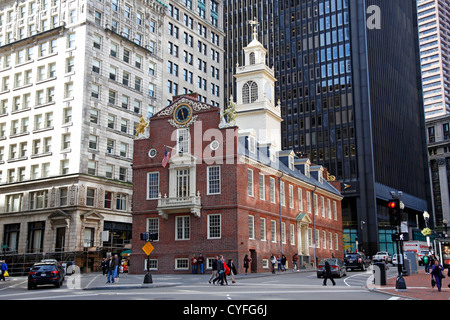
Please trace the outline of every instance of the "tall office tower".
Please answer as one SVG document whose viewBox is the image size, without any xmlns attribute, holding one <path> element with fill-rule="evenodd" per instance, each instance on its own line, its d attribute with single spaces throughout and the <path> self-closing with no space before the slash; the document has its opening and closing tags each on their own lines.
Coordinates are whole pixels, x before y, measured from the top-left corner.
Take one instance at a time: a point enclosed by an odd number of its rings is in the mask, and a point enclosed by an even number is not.
<svg viewBox="0 0 450 320">
<path fill-rule="evenodd" d="M 344 230 L 354 251 L 357 236 L 361 248 L 370 254 L 380 249 L 394 251 L 390 235 L 394 229 L 390 226 L 387 205 L 392 193 L 401 196 L 408 214 L 411 228 L 417 227 L 417 221 L 423 223 L 422 212 L 427 210 L 430 193 L 426 147 L 424 114 L 422 102 L 418 45 L 416 1 L 410 0 L 395 1 L 385 0 L 341 0 L 241 1 L 227 0 L 224 4 L 226 42 L 225 47 L 225 98 L 237 91 L 234 76 L 236 66 L 243 65 L 242 45 L 251 41 L 252 31 L 248 20 L 259 21 L 259 40 L 267 49 L 267 65 L 274 68 L 276 80 L 275 101 L 280 101 L 282 110 L 282 149 L 293 149 L 299 156 L 309 157 L 313 163 L 322 165 L 343 184 L 342 193 L 345 197 L 342 203 Z"/>
<path fill-rule="evenodd" d="M 436 223 L 436 227 L 444 226 L 445 220 L 450 221 L 450 191 L 450 150 L 449 146 L 450 136 L 450 115 L 430 117 L 426 120 L 428 135 L 428 147 L 430 163 L 431 180 L 433 193 L 434 216 L 433 219 Z"/>
<path fill-rule="evenodd" d="M 450 66 L 448 62 L 450 58 L 450 42 L 449 38 L 450 26 L 450 22 L 448 18 L 450 14 L 450 0 L 417 0 L 418 12 L 419 36 L 422 72 L 422 74 L 425 115 L 427 119 L 437 116 L 441 116 L 450 113 L 450 80 L 448 76 L 450 72 Z"/>
<path fill-rule="evenodd" d="M 130 243 L 131 231 L 132 170 L 133 140 L 140 115 L 149 116 L 162 104 L 162 95 L 157 94 L 162 82 L 161 28 L 166 6 L 159 1 L 148 0 L 72 1 L 48 0 L 28 0 L 24 1 L 1 1 L 0 9 L 0 240 L 7 259 L 14 264 L 14 256 L 24 260 L 42 256 L 51 257 L 57 252 L 57 260 L 75 260 L 78 266 L 92 267 L 105 252 L 119 253 Z"/>
<path fill-rule="evenodd" d="M 163 52 L 164 63 L 163 76 L 163 102 L 165 107 L 173 101 L 173 96 L 185 94 L 192 92 L 197 93 L 200 101 L 216 106 L 222 105 L 223 95 L 223 66 L 223 7 L 221 1 L 213 0 L 201 0 L 197 1 L 187 0 L 167 0 L 168 7 L 164 21 Z"/>
</svg>

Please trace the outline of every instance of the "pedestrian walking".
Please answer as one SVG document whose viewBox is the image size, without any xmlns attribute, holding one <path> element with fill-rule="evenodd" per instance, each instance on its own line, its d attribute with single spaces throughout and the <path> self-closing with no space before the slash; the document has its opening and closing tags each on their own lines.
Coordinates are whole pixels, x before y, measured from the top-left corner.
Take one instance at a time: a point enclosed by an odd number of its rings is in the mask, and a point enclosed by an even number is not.
<svg viewBox="0 0 450 320">
<path fill-rule="evenodd" d="M 105 275 L 107 274 L 107 259 L 105 258 L 103 258 L 101 264 L 101 268 L 104 276 Z"/>
<path fill-rule="evenodd" d="M 204 258 L 202 254 L 200 253 L 198 258 L 197 261 L 197 270 L 199 270 L 200 274 L 203 274 L 204 260 Z"/>
<path fill-rule="evenodd" d="M 282 271 L 281 264 L 281 258 L 278 254 L 277 259 L 278 271 Z"/>
<path fill-rule="evenodd" d="M 271 258 L 270 256 L 270 261 L 272 265 L 272 274 L 275 274 L 275 267 L 277 263 L 277 261 L 276 257 L 272 254 Z"/>
<path fill-rule="evenodd" d="M 218 275 L 217 266 L 218 257 L 217 255 L 213 261 L 212 259 L 212 271 L 211 276 L 208 282 L 211 283 L 211 280 L 215 279 Z"/>
<path fill-rule="evenodd" d="M 433 264 L 431 274 L 432 283 L 432 287 L 434 287 L 433 282 L 434 280 L 434 283 L 437 287 L 439 292 L 441 292 L 442 283 L 442 279 L 446 277 L 444 275 L 443 273 L 444 269 L 442 265 L 440 264 L 438 259 L 437 258 L 434 262 L 434 266 Z"/>
<path fill-rule="evenodd" d="M 234 264 L 233 259 L 229 259 L 229 261 L 227 265 L 230 269 L 230 273 L 232 281 L 232 283 L 236 283 L 234 275 L 238 274 L 237 273 L 237 271 Z"/>
<path fill-rule="evenodd" d="M 292 271 L 294 271 L 294 267 L 297 271 L 299 270 L 298 263 L 298 255 L 299 254 L 295 253 L 292 258 L 292 263 L 293 263 L 292 267 Z"/>
<path fill-rule="evenodd" d="M 280 260 L 281 261 L 281 265 L 282 271 L 286 271 L 286 260 L 287 260 L 285 255 L 283 254 Z"/>
<path fill-rule="evenodd" d="M 121 263 L 119 258 L 117 254 L 115 254 L 113 259 L 114 263 L 114 269 L 113 278 L 114 276 L 113 282 L 118 283 L 119 274 L 118 270 Z"/>
<path fill-rule="evenodd" d="M 197 272 L 197 265 L 198 263 L 197 258 L 194 254 L 191 259 L 192 273 L 192 274 L 196 274 Z"/>
<path fill-rule="evenodd" d="M 430 262 L 429 260 L 430 266 L 431 268 L 435 263 L 436 258 L 435 258 L 434 254 L 432 254 L 428 257 L 430 257 Z"/>
<path fill-rule="evenodd" d="M 244 258 L 244 267 L 246 275 L 249 267 L 250 267 L 251 259 L 248 255 L 247 253 Z"/>
<path fill-rule="evenodd" d="M 114 283 L 114 265 L 113 258 L 111 255 L 107 260 L 106 264 L 107 278 L 107 283 Z"/>
<path fill-rule="evenodd" d="M 223 258 L 224 271 L 223 274 L 223 282 L 225 282 L 227 286 L 228 284 L 227 277 L 231 272 L 230 268 L 228 266 L 225 262 L 225 259 Z"/>
<path fill-rule="evenodd" d="M 0 272 L 0 280 L 6 281 L 5 277 L 7 274 L 7 269 L 8 271 L 7 265 L 5 260 L 3 260 L 1 261 Z"/>
<path fill-rule="evenodd" d="M 336 284 L 333 278 L 332 279 L 331 267 L 328 261 L 325 258 L 325 266 L 324 277 L 323 286 L 326 286 L 327 281 L 329 278 L 332 282 L 334 287 Z"/>
<path fill-rule="evenodd" d="M 215 284 L 216 281 L 222 285 L 223 285 L 224 280 L 223 278 L 225 269 L 224 266 L 223 257 L 224 256 L 220 255 L 218 260 L 217 261 L 217 268 L 218 276 L 213 280 L 213 284 Z"/>
<path fill-rule="evenodd" d="M 430 256 L 429 258 L 428 254 L 427 252 L 423 258 L 423 261 L 426 275 L 427 274 L 429 274 L 430 262 Z"/>
<path fill-rule="evenodd" d="M 448 268 L 447 276 L 450 277 L 450 265 Z M 448 284 L 449 289 L 450 288 L 450 284 Z"/>
</svg>

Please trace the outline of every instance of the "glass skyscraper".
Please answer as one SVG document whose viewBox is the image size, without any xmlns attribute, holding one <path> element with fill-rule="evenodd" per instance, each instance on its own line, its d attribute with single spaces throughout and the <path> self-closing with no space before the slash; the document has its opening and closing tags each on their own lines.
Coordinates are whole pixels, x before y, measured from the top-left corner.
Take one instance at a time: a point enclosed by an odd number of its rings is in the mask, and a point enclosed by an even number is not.
<svg viewBox="0 0 450 320">
<path fill-rule="evenodd" d="M 344 229 L 351 245 L 358 238 L 360 248 L 371 254 L 380 249 L 393 251 L 387 206 L 392 190 L 396 196 L 400 193 L 410 220 L 409 227 L 416 228 L 424 210 L 429 210 L 430 188 L 421 87 L 420 64 L 418 45 L 416 0 L 285 0 L 281 1 L 263 0 L 225 0 L 224 4 L 225 58 L 225 98 L 235 93 L 234 75 L 236 66 L 243 65 L 242 46 L 251 41 L 250 19 L 258 21 L 259 39 L 268 50 L 267 65 L 274 68 L 277 80 L 275 94 L 282 107 L 282 149 L 293 149 L 299 157 L 309 157 L 312 163 L 321 164 L 342 183 Z"/>
</svg>

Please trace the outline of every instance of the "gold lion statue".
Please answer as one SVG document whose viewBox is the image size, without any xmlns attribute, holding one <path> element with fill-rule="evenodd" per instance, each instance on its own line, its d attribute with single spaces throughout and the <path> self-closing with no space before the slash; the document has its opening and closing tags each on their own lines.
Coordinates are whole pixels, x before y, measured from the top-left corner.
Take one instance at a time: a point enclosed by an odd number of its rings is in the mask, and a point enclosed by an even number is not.
<svg viewBox="0 0 450 320">
<path fill-rule="evenodd" d="M 229 106 L 225 109 L 221 118 L 225 120 L 226 123 L 231 123 L 235 121 L 236 117 L 236 109 L 235 105 L 232 100 L 232 98 L 231 96 L 228 105 Z"/>
<path fill-rule="evenodd" d="M 136 132 L 136 137 L 140 134 L 144 134 L 147 127 L 148 127 L 149 123 L 150 122 L 146 121 L 142 115 L 140 115 L 139 120 L 140 120 L 138 125 L 137 123 Z"/>
</svg>

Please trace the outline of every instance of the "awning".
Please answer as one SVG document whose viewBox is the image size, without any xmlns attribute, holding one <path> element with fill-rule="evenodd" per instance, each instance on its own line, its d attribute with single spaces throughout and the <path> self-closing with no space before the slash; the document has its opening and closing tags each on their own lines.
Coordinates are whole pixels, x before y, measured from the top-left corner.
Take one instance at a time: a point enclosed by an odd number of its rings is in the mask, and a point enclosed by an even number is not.
<svg viewBox="0 0 450 320">
<path fill-rule="evenodd" d="M 126 255 L 131 254 L 132 251 L 128 249 L 129 250 L 125 250 L 120 253 L 120 256 L 122 256 Z"/>
</svg>

